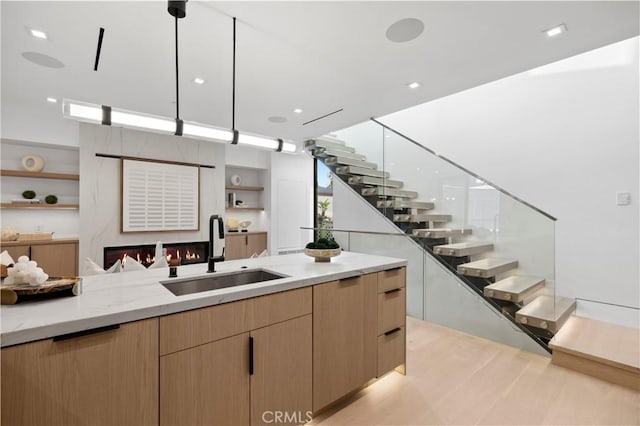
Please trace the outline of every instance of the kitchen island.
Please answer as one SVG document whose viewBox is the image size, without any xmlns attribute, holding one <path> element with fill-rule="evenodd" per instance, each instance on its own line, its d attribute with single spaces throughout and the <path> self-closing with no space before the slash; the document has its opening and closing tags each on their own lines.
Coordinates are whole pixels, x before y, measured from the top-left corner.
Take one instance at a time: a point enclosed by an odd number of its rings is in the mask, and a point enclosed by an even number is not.
<svg viewBox="0 0 640 426">
<path fill-rule="evenodd" d="M 305 423 L 315 413 L 392 369 L 405 367 L 405 260 L 345 252 L 328 263 L 318 263 L 302 254 L 230 261 L 216 264 L 217 273 L 205 274 L 205 264 L 180 266 L 177 281 L 189 277 L 222 275 L 235 271 L 260 269 L 286 277 L 258 283 L 177 296 L 158 282 L 167 280 L 168 268 L 85 277 L 80 296 L 3 307 L 1 314 L 2 364 L 2 424 L 48 423 L 53 424 L 226 424 Z M 31 406 L 35 399 L 40 404 L 35 411 Z"/>
</svg>

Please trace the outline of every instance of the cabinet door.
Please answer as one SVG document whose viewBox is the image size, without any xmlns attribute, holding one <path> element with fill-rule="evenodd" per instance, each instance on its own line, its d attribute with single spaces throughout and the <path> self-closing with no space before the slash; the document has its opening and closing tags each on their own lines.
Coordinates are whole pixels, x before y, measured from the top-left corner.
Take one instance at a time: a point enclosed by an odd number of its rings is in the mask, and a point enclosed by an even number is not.
<svg viewBox="0 0 640 426">
<path fill-rule="evenodd" d="M 249 425 L 249 333 L 243 333 L 238 335 L 160 357 L 160 425 Z"/>
<path fill-rule="evenodd" d="M 154 318 L 125 324 L 118 329 L 57 341 L 50 339 L 1 349 L 1 424 L 9 425 L 158 425 L 158 319 Z"/>
<path fill-rule="evenodd" d="M 16 263 L 17 262 L 20 256 L 26 256 L 30 257 L 30 246 L 28 245 L 21 246 L 23 245 L 19 246 L 2 247 L 2 251 L 6 249 L 9 254 L 13 259 Z"/>
<path fill-rule="evenodd" d="M 247 244 L 246 253 L 248 258 L 255 253 L 259 255 L 261 253 L 267 248 L 267 233 L 260 233 L 258 234 L 251 234 L 247 235 Z"/>
<path fill-rule="evenodd" d="M 357 389 L 376 376 L 377 364 L 377 274 L 368 274 L 360 277 L 342 280 L 314 286 L 313 301 L 313 360 L 313 410 L 317 411 L 345 395 Z"/>
<path fill-rule="evenodd" d="M 243 259 L 247 257 L 246 250 L 247 245 L 246 242 L 246 235 L 236 234 L 227 234 L 225 238 L 225 260 L 230 260 Z"/>
<path fill-rule="evenodd" d="M 36 261 L 41 268 L 48 274 L 55 277 L 74 276 L 78 274 L 77 265 L 77 244 L 73 243 L 67 243 L 63 244 L 53 244 L 31 245 L 31 259 Z"/>
<path fill-rule="evenodd" d="M 312 400 L 312 314 L 297 318 L 256 330 L 251 332 L 253 348 L 253 373 L 251 377 L 251 425 L 258 425 L 278 423 L 293 424 L 305 423 L 311 420 Z"/>
</svg>

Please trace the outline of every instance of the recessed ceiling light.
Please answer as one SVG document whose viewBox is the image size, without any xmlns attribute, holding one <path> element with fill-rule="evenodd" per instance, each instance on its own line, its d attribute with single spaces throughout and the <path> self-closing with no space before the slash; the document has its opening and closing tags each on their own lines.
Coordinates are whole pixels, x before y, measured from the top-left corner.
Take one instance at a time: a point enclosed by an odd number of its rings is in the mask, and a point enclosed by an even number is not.
<svg viewBox="0 0 640 426">
<path fill-rule="evenodd" d="M 413 82 L 409 84 L 408 83 L 408 87 L 412 89 L 415 89 L 421 86 L 422 85 L 418 82 Z"/>
<path fill-rule="evenodd" d="M 301 114 L 303 111 L 303 110 L 299 108 L 296 108 L 292 111 L 297 114 Z"/>
<path fill-rule="evenodd" d="M 56 98 L 51 97 L 47 97 L 47 101 L 51 103 L 56 103 L 58 102 Z"/>
<path fill-rule="evenodd" d="M 197 78 L 194 78 L 193 82 L 196 84 L 200 85 L 204 84 L 205 80 L 199 77 L 195 77 Z"/>
<path fill-rule="evenodd" d="M 47 34 L 44 31 L 35 29 L 33 28 L 29 28 L 29 32 L 32 37 L 40 39 L 47 40 L 48 38 Z"/>
<path fill-rule="evenodd" d="M 549 38 L 554 37 L 566 32 L 567 28 L 565 24 L 561 24 L 554 27 L 548 29 L 543 32 L 549 37 Z"/>
</svg>

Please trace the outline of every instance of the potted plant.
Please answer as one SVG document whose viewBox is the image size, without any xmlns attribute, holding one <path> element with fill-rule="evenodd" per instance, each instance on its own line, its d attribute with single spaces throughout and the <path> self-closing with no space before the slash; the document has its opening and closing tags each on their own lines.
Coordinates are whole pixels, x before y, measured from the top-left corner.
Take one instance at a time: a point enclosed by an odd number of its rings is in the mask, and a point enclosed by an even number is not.
<svg viewBox="0 0 640 426">
<path fill-rule="evenodd" d="M 339 245 L 335 240 L 331 239 L 324 238 L 320 238 L 315 242 L 311 242 L 307 244 L 304 251 L 306 255 L 310 256 L 315 258 L 315 262 L 330 262 L 331 257 L 337 256 L 341 253 L 341 249 Z"/>
</svg>

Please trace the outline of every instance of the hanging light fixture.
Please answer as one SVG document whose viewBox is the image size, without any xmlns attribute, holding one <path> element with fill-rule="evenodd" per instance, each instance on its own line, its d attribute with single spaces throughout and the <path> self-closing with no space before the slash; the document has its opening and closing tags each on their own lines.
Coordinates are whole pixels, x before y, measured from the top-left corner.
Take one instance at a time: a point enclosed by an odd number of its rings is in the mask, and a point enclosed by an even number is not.
<svg viewBox="0 0 640 426">
<path fill-rule="evenodd" d="M 175 27 L 176 107 L 176 119 L 129 111 L 104 105 L 99 105 L 66 99 L 62 103 L 64 117 L 74 119 L 85 122 L 98 123 L 105 125 L 119 125 L 125 127 L 164 133 L 171 133 L 178 136 L 187 136 L 234 144 L 240 144 L 269 149 L 281 152 L 296 153 L 296 144 L 281 140 L 238 131 L 235 127 L 235 84 L 236 74 L 235 70 L 236 30 L 236 17 L 233 18 L 233 79 L 232 102 L 232 130 L 181 120 L 179 112 L 179 75 L 178 44 L 178 19 L 186 18 L 186 4 L 188 0 L 168 1 L 168 13 L 174 17 Z"/>
<path fill-rule="evenodd" d="M 178 20 L 186 17 L 186 2 L 189 0 L 183 0 L 181 1 L 168 1 L 168 13 L 174 17 L 175 23 L 175 66 L 176 74 L 175 72 L 176 92 L 176 117 L 175 122 L 176 126 L 174 135 L 178 136 L 183 136 L 183 128 L 184 122 L 180 119 L 179 112 L 179 80 L 178 39 Z"/>
</svg>

